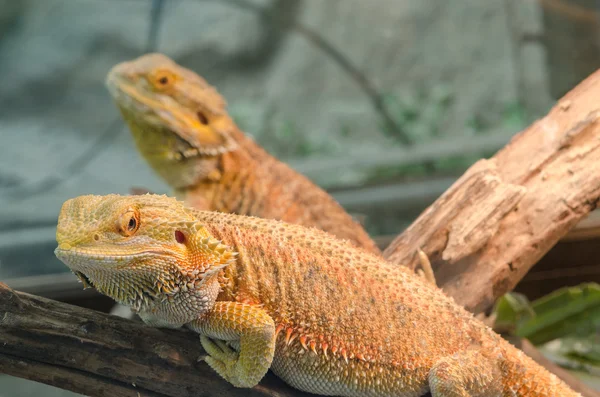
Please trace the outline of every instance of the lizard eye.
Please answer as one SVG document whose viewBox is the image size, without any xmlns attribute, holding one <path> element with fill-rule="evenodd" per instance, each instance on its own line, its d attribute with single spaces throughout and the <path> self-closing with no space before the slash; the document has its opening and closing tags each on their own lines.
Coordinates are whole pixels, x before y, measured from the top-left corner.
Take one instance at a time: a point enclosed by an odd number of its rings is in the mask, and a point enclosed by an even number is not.
<svg viewBox="0 0 600 397">
<path fill-rule="evenodd" d="M 158 90 L 163 90 L 171 86 L 176 80 L 176 76 L 171 72 L 167 70 L 157 70 L 152 73 L 148 76 L 148 80 L 153 87 Z"/>
<path fill-rule="evenodd" d="M 131 217 L 128 224 L 128 230 L 130 231 L 134 231 L 137 227 L 137 220 L 133 217 Z"/>
<path fill-rule="evenodd" d="M 138 230 L 139 226 L 139 211 L 131 209 L 126 212 L 119 218 L 117 227 L 120 234 L 127 237 L 132 235 Z"/>
</svg>

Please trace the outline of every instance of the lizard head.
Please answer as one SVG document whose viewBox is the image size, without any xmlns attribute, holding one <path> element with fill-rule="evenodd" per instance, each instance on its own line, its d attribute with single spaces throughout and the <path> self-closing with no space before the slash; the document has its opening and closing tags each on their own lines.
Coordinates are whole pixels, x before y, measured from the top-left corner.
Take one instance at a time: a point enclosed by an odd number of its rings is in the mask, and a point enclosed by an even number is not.
<svg viewBox="0 0 600 397">
<path fill-rule="evenodd" d="M 155 53 L 145 55 L 131 61 L 118 64 L 111 69 L 106 78 L 106 84 L 109 91 L 130 129 L 139 151 L 162 178 L 174 188 L 181 188 L 195 184 L 206 170 L 206 160 L 210 160 L 221 154 L 235 149 L 235 141 L 232 136 L 237 128 L 227 113 L 225 100 L 218 92 L 196 73 L 179 65 L 164 55 Z"/>
<path fill-rule="evenodd" d="M 94 287 L 100 292 L 139 311 L 154 309 L 159 312 L 160 305 L 175 299 L 179 302 L 189 301 L 189 316 L 195 317 L 212 306 L 219 291 L 218 275 L 221 269 L 233 261 L 235 257 L 231 250 L 214 239 L 204 227 L 197 222 L 193 212 L 184 207 L 182 203 L 172 198 L 157 195 L 127 196 L 112 195 L 102 196 L 87 195 L 71 199 L 62 204 L 56 234 L 58 245 L 55 251 L 56 256 L 70 268 L 87 287 Z"/>
</svg>

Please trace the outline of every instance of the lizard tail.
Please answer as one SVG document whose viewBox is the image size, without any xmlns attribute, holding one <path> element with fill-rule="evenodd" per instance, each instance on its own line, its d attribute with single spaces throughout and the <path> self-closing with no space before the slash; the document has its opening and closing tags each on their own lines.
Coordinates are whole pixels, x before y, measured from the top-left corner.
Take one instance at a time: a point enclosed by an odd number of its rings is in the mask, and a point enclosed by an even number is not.
<svg viewBox="0 0 600 397">
<path fill-rule="evenodd" d="M 503 379 L 504 396 L 533 397 L 581 397 L 581 394 L 575 392 L 559 378 L 554 374 L 548 371 L 520 350 L 515 348 L 511 345 L 506 347 L 503 352 L 504 360 L 502 360 L 501 368 Z"/>
</svg>

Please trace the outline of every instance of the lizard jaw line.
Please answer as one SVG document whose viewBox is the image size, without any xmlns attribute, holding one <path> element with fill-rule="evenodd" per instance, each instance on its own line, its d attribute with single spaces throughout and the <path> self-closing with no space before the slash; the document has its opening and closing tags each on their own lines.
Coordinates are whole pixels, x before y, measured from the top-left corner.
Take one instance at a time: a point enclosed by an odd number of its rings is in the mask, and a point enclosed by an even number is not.
<svg viewBox="0 0 600 397">
<path fill-rule="evenodd" d="M 73 270 L 73 273 L 83 285 L 83 289 L 94 288 L 93 284 L 87 276 L 82 272 Z"/>
<path fill-rule="evenodd" d="M 146 257 L 165 256 L 171 256 L 173 253 L 166 251 L 154 251 L 150 250 L 131 253 L 115 254 L 109 254 L 111 255 L 97 253 L 92 250 L 88 250 L 77 248 L 61 248 L 60 246 L 53 251 L 59 259 L 67 261 L 72 258 L 79 258 L 96 261 L 106 264 L 120 264 L 130 261 L 128 260 L 138 259 Z"/>
</svg>

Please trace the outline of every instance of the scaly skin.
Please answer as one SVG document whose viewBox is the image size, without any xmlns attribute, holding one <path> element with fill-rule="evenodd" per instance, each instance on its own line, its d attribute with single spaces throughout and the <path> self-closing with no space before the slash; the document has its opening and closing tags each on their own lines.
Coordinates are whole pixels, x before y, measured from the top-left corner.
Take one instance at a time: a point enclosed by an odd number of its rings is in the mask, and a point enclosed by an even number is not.
<svg viewBox="0 0 600 397">
<path fill-rule="evenodd" d="M 266 219 L 189 209 L 175 199 L 156 195 L 132 196 L 82 196 L 65 202 L 59 215 L 56 255 L 87 284 L 120 302 L 134 308 L 146 323 L 166 327 L 188 327 L 201 334 L 201 342 L 207 353 L 206 362 L 225 379 L 237 387 L 251 387 L 257 384 L 269 368 L 291 386 L 316 394 L 348 396 L 419 396 L 430 390 L 434 397 L 578 396 L 557 378 L 513 347 L 430 284 L 401 266 L 397 266 L 318 230 Z"/>
<path fill-rule="evenodd" d="M 131 132 L 139 151 L 153 168 L 175 191 L 176 196 L 194 208 L 277 219 L 292 223 L 316 227 L 374 253 L 381 252 L 360 225 L 352 219 L 333 198 L 306 178 L 271 156 L 240 130 L 227 113 L 225 101 L 214 88 L 192 71 L 182 67 L 162 54 L 148 54 L 132 61 L 118 64 L 109 72 L 106 84 Z"/>
</svg>

